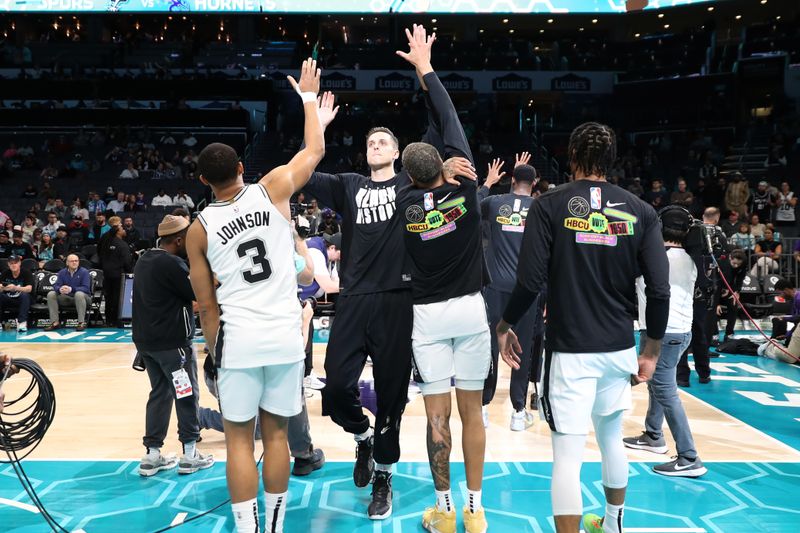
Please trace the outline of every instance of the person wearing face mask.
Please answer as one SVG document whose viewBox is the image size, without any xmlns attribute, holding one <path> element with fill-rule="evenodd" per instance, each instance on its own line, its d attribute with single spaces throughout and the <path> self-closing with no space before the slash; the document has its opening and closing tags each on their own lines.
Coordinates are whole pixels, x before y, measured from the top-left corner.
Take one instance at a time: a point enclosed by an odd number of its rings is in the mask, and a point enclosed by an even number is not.
<svg viewBox="0 0 800 533">
<path fill-rule="evenodd" d="M 189 222 L 184 218 L 167 214 L 158 226 L 159 246 L 142 255 L 134 268 L 133 313 L 133 341 L 142 359 L 151 384 L 151 392 L 147 403 L 146 426 L 143 443 L 147 451 L 140 463 L 139 474 L 145 477 L 177 467 L 180 474 L 190 474 L 214 465 L 213 456 L 200 453 L 195 447 L 200 434 L 198 411 L 197 357 L 192 344 L 195 329 L 192 307 L 195 297 L 189 278 L 185 245 Z M 162 455 L 161 451 L 168 429 L 173 402 L 178 416 L 178 437 L 183 446 L 183 456 L 179 459 L 172 455 Z"/>
</svg>

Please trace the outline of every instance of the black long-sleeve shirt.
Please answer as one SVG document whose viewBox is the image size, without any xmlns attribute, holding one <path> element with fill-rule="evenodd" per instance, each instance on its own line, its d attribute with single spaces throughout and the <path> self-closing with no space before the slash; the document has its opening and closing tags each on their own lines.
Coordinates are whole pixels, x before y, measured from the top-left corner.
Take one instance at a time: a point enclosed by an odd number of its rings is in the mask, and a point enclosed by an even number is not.
<svg viewBox="0 0 800 533">
<path fill-rule="evenodd" d="M 342 216 L 342 256 L 339 274 L 342 295 L 365 294 L 411 288 L 411 275 L 403 238 L 405 216 L 396 213 L 396 196 L 401 187 L 411 184 L 408 174 L 403 170 L 387 181 L 377 182 L 364 175 L 353 173 L 329 174 L 314 172 L 305 188 L 306 192 L 315 197 L 321 205 L 329 207 Z M 436 73 L 428 73 L 423 79 L 427 87 L 426 102 L 429 107 L 429 127 L 422 140 L 435 146 L 442 151 L 447 151 L 432 133 L 439 128 L 442 115 L 441 109 L 452 109 L 452 103 Z"/>
<path fill-rule="evenodd" d="M 668 262 L 657 216 L 653 208 L 632 194 L 610 183 L 585 180 L 579 180 L 561 186 L 541 196 L 532 206 L 528 214 L 517 274 L 517 283 L 504 316 L 506 322 L 514 325 L 546 284 L 548 317 L 546 335 L 547 349 L 570 353 L 612 352 L 634 347 L 633 323 L 637 301 L 634 279 L 643 274 L 646 285 L 648 336 L 657 340 L 663 338 L 668 319 L 670 290 Z"/>
<path fill-rule="evenodd" d="M 515 285 L 518 260 L 528 213 L 531 205 L 534 201 L 532 197 L 510 193 L 501 195 L 488 196 L 489 188 L 481 187 L 478 192 L 480 200 L 481 214 L 489 229 L 489 244 L 486 250 L 487 265 L 492 279 L 491 288 L 507 293 L 511 293 Z"/>
<path fill-rule="evenodd" d="M 118 279 L 125 273 L 131 272 L 132 268 L 132 256 L 129 245 L 119 237 L 115 237 L 110 240 L 106 246 L 101 246 L 102 249 L 98 250 L 98 254 L 104 274 L 107 278 Z"/>
<path fill-rule="evenodd" d="M 184 260 L 161 249 L 157 248 L 147 252 L 137 261 L 134 271 L 134 281 L 132 315 L 132 330 L 133 340 L 138 350 L 159 351 L 181 348 L 190 345 L 195 329 L 192 308 L 192 303 L 195 298 L 189 278 L 188 266 Z"/>
</svg>

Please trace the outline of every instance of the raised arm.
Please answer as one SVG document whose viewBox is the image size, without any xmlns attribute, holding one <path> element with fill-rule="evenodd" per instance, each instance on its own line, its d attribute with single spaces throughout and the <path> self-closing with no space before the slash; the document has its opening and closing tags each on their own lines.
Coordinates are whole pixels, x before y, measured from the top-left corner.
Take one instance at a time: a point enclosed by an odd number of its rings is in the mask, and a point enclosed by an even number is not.
<svg viewBox="0 0 800 533">
<path fill-rule="evenodd" d="M 317 94 L 319 90 L 321 71 L 317 68 L 315 60 L 307 59 L 303 64 L 299 83 L 290 76 L 289 80 L 303 99 L 305 119 L 304 134 L 304 147 L 286 164 L 275 168 L 261 179 L 259 183 L 266 188 L 273 203 L 286 213 L 283 215 L 290 219 L 289 206 L 289 198 L 303 187 L 309 179 L 314 169 L 319 163 L 324 155 L 324 140 L 322 124 L 318 112 Z"/>
<path fill-rule="evenodd" d="M 215 354 L 216 340 L 220 322 L 220 313 L 215 291 L 213 274 L 206 256 L 207 244 L 207 235 L 200 222 L 196 220 L 190 227 L 187 234 L 186 250 L 190 265 L 190 279 L 199 310 L 201 326 L 207 345 L 212 354 Z"/>
</svg>

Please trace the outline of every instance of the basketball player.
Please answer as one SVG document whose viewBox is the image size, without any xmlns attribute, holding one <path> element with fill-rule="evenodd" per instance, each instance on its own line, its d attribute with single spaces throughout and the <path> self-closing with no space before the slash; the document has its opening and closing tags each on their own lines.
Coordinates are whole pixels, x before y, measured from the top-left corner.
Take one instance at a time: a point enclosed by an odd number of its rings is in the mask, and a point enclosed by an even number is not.
<svg viewBox="0 0 800 533">
<path fill-rule="evenodd" d="M 367 509 L 370 519 L 382 519 L 390 516 L 392 509 L 391 470 L 400 457 L 399 432 L 402 414 L 405 407 L 411 367 L 412 303 L 409 269 L 404 262 L 403 215 L 396 213 L 395 200 L 398 188 L 411 182 L 406 172 L 395 173 L 394 162 L 400 156 L 397 139 L 388 128 L 380 127 L 371 129 L 367 136 L 367 161 L 371 170 L 370 177 L 352 173 L 332 175 L 314 172 L 305 190 L 322 204 L 342 215 L 342 252 L 340 275 L 341 291 L 326 353 L 326 387 L 322 390 L 323 412 L 346 431 L 354 434 L 357 445 L 353 479 L 357 487 L 366 487 L 374 476 L 372 500 Z M 441 114 L 455 111 L 439 109 L 427 94 L 427 82 L 437 79 L 430 62 L 430 51 L 436 35 L 427 36 L 424 27 L 415 25 L 412 33 L 406 29 L 411 52 L 397 52 L 415 67 L 426 97 L 429 113 L 429 128 L 424 139 L 428 139 Z M 359 401 L 358 381 L 366 362 L 367 353 L 372 357 L 377 406 L 376 425 L 374 433 Z M 445 172 L 448 178 L 455 174 L 477 179 L 470 162 L 462 158 L 452 158 L 447 162 Z"/>
<path fill-rule="evenodd" d="M 289 452 L 287 442 L 287 418 L 301 412 L 301 388 L 304 356 L 301 326 L 301 308 L 296 296 L 294 249 L 289 198 L 303 186 L 325 153 L 320 116 L 327 113 L 335 114 L 331 95 L 325 95 L 318 116 L 317 102 L 320 74 L 315 61 L 308 59 L 303 64 L 299 83 L 288 77 L 304 102 L 305 124 L 305 146 L 288 164 L 276 168 L 254 185 L 243 185 L 244 170 L 235 151 L 227 145 L 213 142 L 199 154 L 198 173 L 202 182 L 209 185 L 218 201 L 207 206 L 190 228 L 187 242 L 192 285 L 196 294 L 206 341 L 219 369 L 217 385 L 224 425 L 227 454 L 226 474 L 237 532 L 259 532 L 257 502 L 258 478 L 254 457 L 253 433 L 255 416 L 259 416 L 264 450 L 263 475 L 268 533 L 283 532 L 289 473 Z M 214 291 L 214 273 L 220 282 Z"/>
<path fill-rule="evenodd" d="M 507 194 L 489 196 L 489 189 L 502 178 L 505 172 L 501 172 L 503 163 L 499 158 L 490 163 L 486 183 L 478 190 L 482 218 L 489 227 L 489 243 L 487 249 L 487 265 L 492 282 L 483 291 L 486 300 L 492 337 L 491 351 L 493 363 L 484 387 L 483 398 L 483 414 L 484 426 L 488 426 L 488 411 L 486 407 L 493 399 L 497 383 L 498 346 L 495 329 L 501 318 L 515 284 L 518 259 L 528 212 L 533 201 L 532 192 L 537 176 L 535 168 L 527 164 L 530 154 L 517 155 L 511 185 L 513 191 Z M 538 376 L 537 364 L 532 363 L 541 361 L 542 335 L 536 335 L 537 331 L 543 333 L 542 309 L 540 304 L 543 300 L 542 295 L 515 326 L 523 352 L 519 369 L 512 369 L 510 384 L 510 397 L 514 411 L 511 418 L 510 427 L 511 431 L 524 431 L 534 423 L 533 415 L 525 409 L 528 386 L 531 375 Z"/>
<path fill-rule="evenodd" d="M 424 399 L 427 418 L 427 449 L 436 495 L 436 504 L 423 512 L 423 528 L 436 533 L 456 532 L 456 515 L 451 494 L 449 461 L 452 442 L 449 422 L 451 410 L 451 379 L 455 378 L 456 397 L 463 428 L 462 444 L 467 478 L 468 502 L 462 513 L 467 533 L 486 532 L 487 524 L 481 502 L 481 492 L 485 446 L 485 429 L 482 422 L 481 405 L 484 383 L 491 364 L 490 337 L 485 304 L 481 291 L 486 282 L 480 225 L 481 219 L 475 182 L 465 179 L 457 186 L 446 183 L 442 176 L 442 161 L 436 148 L 426 143 L 412 143 L 403 150 L 402 162 L 413 182 L 398 192 L 397 207 L 406 219 L 404 239 L 411 264 L 414 323 L 412 337 L 415 377 Z M 442 131 L 461 131 L 459 142 L 449 142 L 445 156 L 459 154 L 471 158 L 471 153 L 457 115 L 440 116 Z M 432 80 L 428 85 L 432 99 L 449 98 L 443 87 Z"/>
<path fill-rule="evenodd" d="M 602 478 L 607 502 L 604 520 L 588 514 L 583 527 L 590 532 L 620 533 L 628 474 L 627 460 L 622 441 L 622 413 L 631 407 L 631 383 L 646 382 L 653 374 L 660 352 L 669 313 L 669 268 L 657 216 L 654 209 L 627 191 L 606 182 L 606 175 L 616 157 L 616 134 L 606 125 L 590 122 L 578 126 L 569 137 L 568 156 L 574 180 L 541 196 L 529 210 L 519 262 L 516 285 L 497 331 L 502 357 L 513 368 L 519 368 L 520 345 L 510 325 L 517 323 L 547 284 L 547 308 L 546 351 L 539 409 L 552 430 L 553 466 L 551 497 L 557 532 L 579 532 L 582 510 L 580 472 L 588 425 L 592 420 L 602 457 Z M 636 301 L 635 278 L 644 276 L 648 338 L 638 362 L 632 326 Z M 592 526 L 595 522 L 602 524 L 602 530 Z"/>
</svg>

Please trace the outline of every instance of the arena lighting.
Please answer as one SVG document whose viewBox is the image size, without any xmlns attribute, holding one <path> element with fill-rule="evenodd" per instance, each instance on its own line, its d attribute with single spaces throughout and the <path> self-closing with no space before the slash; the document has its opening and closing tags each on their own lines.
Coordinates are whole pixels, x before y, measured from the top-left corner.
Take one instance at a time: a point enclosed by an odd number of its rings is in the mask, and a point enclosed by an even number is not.
<svg viewBox="0 0 800 533">
<path fill-rule="evenodd" d="M 432 24 L 433 23 L 437 23 L 437 19 L 436 18 L 432 18 L 434 19 L 431 19 Z"/>
<path fill-rule="evenodd" d="M 508 23 L 509 19 L 505 18 L 506 19 L 502 19 L 502 22 L 505 23 L 503 24 Z"/>
<path fill-rule="evenodd" d="M 634 36 L 637 38 L 638 38 L 640 37 L 640 33 L 636 33 Z"/>
<path fill-rule="evenodd" d="M 544 33 L 545 30 L 544 29 L 540 29 L 539 32 L 540 34 Z"/>
<path fill-rule="evenodd" d="M 547 23 L 552 24 L 554 21 L 554 19 L 549 19 L 548 18 Z"/>
<path fill-rule="evenodd" d="M 598 21 L 598 19 L 592 19 L 592 21 L 590 21 L 594 24 L 596 24 Z"/>
<path fill-rule="evenodd" d="M 663 18 L 664 16 L 664 14 L 663 13 L 659 13 L 657 16 L 659 17 L 657 18 Z"/>
<path fill-rule="evenodd" d="M 511 34 L 515 33 L 514 32 L 514 29 L 510 29 L 509 32 Z"/>
<path fill-rule="evenodd" d="M 736 15 L 735 19 L 738 20 L 740 20 L 742 17 L 742 15 Z"/>
<path fill-rule="evenodd" d="M 669 29 L 670 25 L 671 24 L 664 24 L 664 29 Z"/>
</svg>

